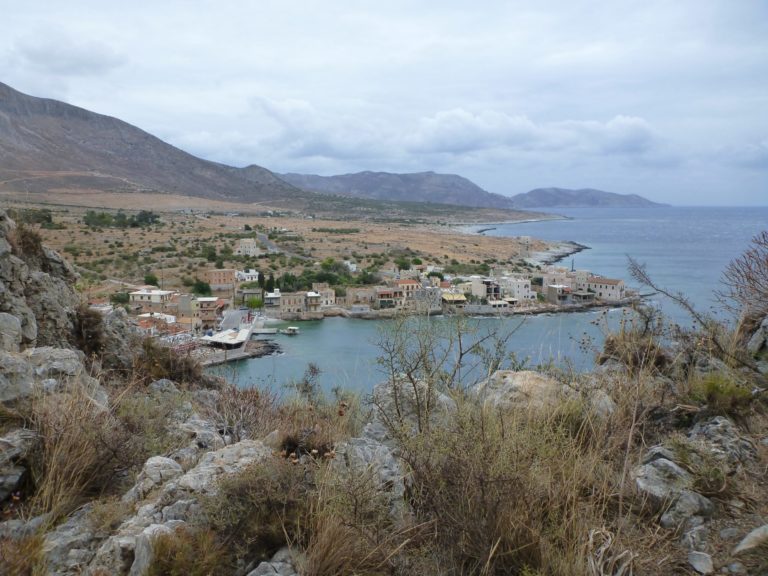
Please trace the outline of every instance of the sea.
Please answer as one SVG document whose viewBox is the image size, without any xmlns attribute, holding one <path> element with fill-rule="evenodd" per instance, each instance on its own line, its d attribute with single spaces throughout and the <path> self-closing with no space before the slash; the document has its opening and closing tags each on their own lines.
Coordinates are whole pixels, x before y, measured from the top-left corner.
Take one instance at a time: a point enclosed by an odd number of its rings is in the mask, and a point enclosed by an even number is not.
<svg viewBox="0 0 768 576">
<path fill-rule="evenodd" d="M 745 251 L 756 234 L 768 228 L 768 207 L 675 207 L 642 208 L 576 208 L 551 210 L 564 219 L 512 223 L 490 224 L 477 227 L 484 234 L 502 237 L 528 236 L 553 241 L 572 240 L 589 248 L 563 260 L 560 265 L 588 270 L 607 277 L 624 279 L 628 286 L 647 294 L 651 289 L 637 285 L 627 271 L 628 255 L 643 265 L 654 282 L 669 291 L 682 293 L 700 310 L 728 319 L 714 293 L 722 287 L 721 276 L 728 263 Z M 377 360 L 381 355 L 380 343 L 388 321 L 330 318 L 324 320 L 299 323 L 301 334 L 297 336 L 277 336 L 282 354 L 241 361 L 210 369 L 240 386 L 266 387 L 278 394 L 290 395 L 291 383 L 301 379 L 310 362 L 320 369 L 319 383 L 327 393 L 337 387 L 365 394 L 385 376 Z M 475 319 L 479 331 L 494 329 L 511 333 L 507 345 L 519 363 L 531 367 L 552 363 L 580 371 L 590 370 L 607 331 L 614 328 L 627 316 L 627 311 L 617 308 L 575 313 L 558 313 L 520 317 Z M 661 308 L 671 320 L 680 323 L 691 322 L 684 311 L 665 298 L 655 295 L 648 298 L 650 304 Z M 448 318 L 434 317 L 429 322 L 451 322 Z"/>
</svg>

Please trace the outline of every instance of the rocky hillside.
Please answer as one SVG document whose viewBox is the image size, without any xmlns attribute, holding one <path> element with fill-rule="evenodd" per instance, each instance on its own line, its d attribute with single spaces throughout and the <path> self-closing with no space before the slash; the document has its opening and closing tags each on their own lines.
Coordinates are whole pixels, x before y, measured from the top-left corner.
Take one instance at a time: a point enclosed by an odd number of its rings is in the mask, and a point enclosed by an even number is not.
<svg viewBox="0 0 768 576">
<path fill-rule="evenodd" d="M 487 192 L 469 180 L 457 175 L 428 172 L 405 174 L 366 171 L 358 173 L 325 177 L 323 176 L 291 173 L 278 175 L 283 179 L 293 185 L 302 189 L 327 194 L 335 194 L 351 197 L 391 201 L 422 202 L 499 209 L 512 209 L 517 208 L 510 198 L 502 195 Z"/>
<path fill-rule="evenodd" d="M 194 157 L 123 121 L 54 100 L 27 96 L 0 82 L 0 189 L 33 192 L 53 190 L 98 190 L 118 192 L 154 192 L 179 194 L 218 200 L 268 203 L 272 206 L 295 205 L 310 196 L 275 176 L 263 167 L 251 166 L 245 171 Z"/>
<path fill-rule="evenodd" d="M 635 194 L 620 194 L 592 189 L 538 188 L 525 193 L 516 195 L 512 197 L 515 207 L 523 209 L 530 208 L 594 207 L 623 207 L 630 208 L 664 206 Z"/>
<path fill-rule="evenodd" d="M 508 365 L 503 333 L 482 343 L 482 352 L 462 346 L 452 354 L 433 353 L 470 336 L 465 332 L 436 333 L 431 322 L 422 329 L 413 321 L 382 334 L 383 370 L 393 376 L 376 386 L 366 404 L 339 390 L 332 400 L 322 396 L 310 369 L 296 386 L 297 397 L 280 402 L 268 391 L 235 387 L 205 376 L 193 360 L 137 338 L 119 311 L 101 319 L 76 306 L 77 294 L 61 282 L 73 275 L 51 254 L 2 215 L 0 264 L 4 302 L 0 360 L 0 574 L 52 574 L 289 576 L 463 574 L 643 575 L 762 574 L 768 569 L 768 404 L 768 318 L 737 346 L 725 349 L 715 345 L 723 330 L 669 333 L 649 315 L 644 327 L 609 336 L 594 374 L 531 371 Z M 59 292 L 60 308 L 39 306 Z M 123 354 L 125 363 L 109 362 L 109 354 Z M 61 341 L 39 346 L 55 335 Z"/>
</svg>

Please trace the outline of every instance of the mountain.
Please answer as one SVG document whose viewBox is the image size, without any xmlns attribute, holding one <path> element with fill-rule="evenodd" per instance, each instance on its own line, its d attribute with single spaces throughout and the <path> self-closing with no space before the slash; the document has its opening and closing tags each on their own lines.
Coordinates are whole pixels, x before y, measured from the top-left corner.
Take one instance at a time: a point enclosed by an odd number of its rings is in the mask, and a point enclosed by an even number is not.
<svg viewBox="0 0 768 576">
<path fill-rule="evenodd" d="M 279 179 L 267 169 L 257 166 L 240 169 L 200 159 L 177 148 L 128 123 L 55 100 L 28 96 L 0 82 L 0 191 L 14 188 L 37 192 L 59 189 L 91 189 L 104 191 L 173 193 L 217 200 L 267 203 L 271 206 L 289 205 L 313 196 Z"/>
<path fill-rule="evenodd" d="M 506 196 L 487 192 L 466 178 L 456 175 L 427 172 L 404 174 L 365 171 L 359 173 L 330 176 L 322 176 L 290 173 L 278 175 L 285 181 L 303 190 L 359 198 L 394 201 L 424 202 L 496 209 L 516 209 L 513 199 Z"/>
<path fill-rule="evenodd" d="M 584 207 L 641 207 L 664 206 L 659 204 L 635 194 L 619 194 L 593 189 L 576 189 L 554 188 L 539 188 L 512 197 L 515 207 L 523 209 L 530 208 Z"/>
</svg>

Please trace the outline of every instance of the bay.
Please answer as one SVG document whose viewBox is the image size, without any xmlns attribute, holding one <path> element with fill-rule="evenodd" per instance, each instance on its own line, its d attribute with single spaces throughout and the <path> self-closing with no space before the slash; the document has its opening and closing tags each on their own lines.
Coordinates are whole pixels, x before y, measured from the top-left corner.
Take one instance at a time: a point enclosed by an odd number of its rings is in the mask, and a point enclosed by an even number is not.
<svg viewBox="0 0 768 576">
<path fill-rule="evenodd" d="M 721 273 L 730 261 L 742 253 L 753 236 L 768 227 L 768 207 L 731 208 L 697 207 L 658 207 L 638 209 L 586 208 L 557 210 L 569 219 L 523 223 L 498 224 L 485 234 L 510 237 L 525 235 L 552 241 L 573 240 L 591 248 L 573 256 L 573 265 L 610 277 L 622 278 L 631 286 L 632 282 L 627 275 L 627 254 L 644 264 L 655 281 L 671 290 L 684 292 L 700 308 L 713 311 L 718 306 L 712 292 L 718 287 Z M 377 365 L 379 331 L 387 322 L 336 318 L 300 323 L 301 334 L 295 337 L 277 336 L 283 354 L 237 362 L 210 370 L 242 386 L 267 386 L 278 391 L 284 390 L 287 383 L 300 379 L 310 361 L 321 369 L 320 384 L 326 392 L 337 386 L 365 394 L 384 377 Z M 528 357 L 531 366 L 549 361 L 587 371 L 593 366 L 595 348 L 600 346 L 607 326 L 615 326 L 624 315 L 624 310 L 608 310 L 590 312 L 528 316 L 519 327 L 520 318 L 476 320 L 488 327 L 500 323 L 503 330 L 514 330 L 508 346 L 520 359 Z M 659 300 L 666 313 L 676 320 L 685 322 L 685 315 L 676 307 Z M 433 322 L 450 321 L 434 317 Z M 569 257 L 562 265 L 572 265 Z"/>
</svg>

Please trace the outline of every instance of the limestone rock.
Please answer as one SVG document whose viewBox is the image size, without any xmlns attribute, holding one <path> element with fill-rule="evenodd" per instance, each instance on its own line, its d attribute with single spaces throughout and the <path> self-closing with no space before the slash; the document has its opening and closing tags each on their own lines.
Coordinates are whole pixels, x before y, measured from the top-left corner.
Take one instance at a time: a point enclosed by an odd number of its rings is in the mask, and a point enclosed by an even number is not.
<svg viewBox="0 0 768 576">
<path fill-rule="evenodd" d="M 768 347 L 768 317 L 765 317 L 758 328 L 747 343 L 747 348 L 750 353 L 754 355 L 759 353 Z"/>
<path fill-rule="evenodd" d="M 102 358 L 102 367 L 107 369 L 128 370 L 132 368 L 133 356 L 130 352 L 138 349 L 141 336 L 136 327 L 131 323 L 125 310 L 121 308 L 116 308 L 104 316 L 102 327 L 104 335 L 104 347 L 101 354 Z"/>
<path fill-rule="evenodd" d="M 648 496 L 658 505 L 662 505 L 669 499 L 675 496 L 692 484 L 692 475 L 672 461 L 665 458 L 659 458 L 637 468 L 634 473 L 636 485 L 639 491 Z"/>
<path fill-rule="evenodd" d="M 660 517 L 660 524 L 666 528 L 676 528 L 681 525 L 688 519 L 697 516 L 708 517 L 712 515 L 714 511 L 714 505 L 709 499 L 696 492 L 689 490 L 681 490 L 677 495 L 669 509 Z"/>
<path fill-rule="evenodd" d="M 768 524 L 767 524 L 753 530 L 743 538 L 733 551 L 734 555 L 753 549 L 761 545 L 768 543 Z"/>
<path fill-rule="evenodd" d="M 263 460 L 271 455 L 271 451 L 260 442 L 251 440 L 244 440 L 215 451 L 206 453 L 195 467 L 182 476 L 178 481 L 178 487 L 193 492 L 211 492 L 215 491 L 214 480 L 222 475 L 236 472 L 244 468 L 253 462 Z"/>
<path fill-rule="evenodd" d="M 371 481 L 375 484 L 378 493 L 388 500 L 390 511 L 393 517 L 397 517 L 401 515 L 405 490 L 404 473 L 398 461 L 389 447 L 382 443 L 367 437 L 350 439 L 336 447 L 336 457 L 333 462 L 333 466 L 340 471 L 360 475 L 369 475 Z"/>
<path fill-rule="evenodd" d="M 40 345 L 66 346 L 71 340 L 76 307 L 79 303 L 79 297 L 72 287 L 77 279 L 77 275 L 69 264 L 55 252 L 44 247 L 39 254 L 21 254 L 11 240 L 17 228 L 5 211 L 0 210 L 0 312 L 15 316 L 19 321 L 21 347 Z M 7 348 L 8 338 L 3 336 L 3 348 L 16 351 L 16 347 Z M 9 332 L 12 342 L 16 339 L 15 334 Z"/>
<path fill-rule="evenodd" d="M 271 451 L 260 442 L 245 440 L 205 454 L 196 465 L 185 474 L 178 476 L 179 469 L 167 459 L 150 459 L 143 472 L 145 480 L 151 478 L 158 483 L 150 493 L 152 497 L 142 500 L 142 491 L 135 486 L 128 492 L 138 497 L 136 513 L 124 521 L 112 536 L 102 542 L 88 568 L 92 572 L 100 570 L 110 574 L 123 574 L 131 570 L 138 553 L 151 554 L 151 534 L 166 529 L 158 527 L 176 528 L 192 518 L 199 510 L 197 499 L 200 494 L 215 492 L 217 482 L 223 475 L 240 471 L 251 464 L 271 456 Z M 137 551 L 137 546 L 143 547 L 141 551 Z"/>
<path fill-rule="evenodd" d="M 0 438 L 0 503 L 9 497 L 19 486 L 26 472 L 26 468 L 23 461 L 27 454 L 34 446 L 37 440 L 37 435 L 31 430 L 17 429 Z"/>
<path fill-rule="evenodd" d="M 46 534 L 43 544 L 42 549 L 47 565 L 48 574 L 79 574 L 93 557 L 95 548 L 99 544 L 92 531 L 87 516 L 91 507 L 87 505 L 71 515 L 64 523 L 59 525 L 52 531 Z"/>
<path fill-rule="evenodd" d="M 22 341 L 21 321 L 14 315 L 3 312 L 0 312 L 0 349 L 8 351 L 17 352 Z"/>
<path fill-rule="evenodd" d="M 5 403 L 13 403 L 30 396 L 33 391 L 33 381 L 34 377 L 32 367 L 23 358 L 16 354 L 2 350 L 0 350 L 0 402 Z"/>
<path fill-rule="evenodd" d="M 150 491 L 170 480 L 175 479 L 183 474 L 183 469 L 177 462 L 169 458 L 158 456 L 154 456 L 147 460 L 137 478 L 137 482 L 133 489 L 126 494 L 123 500 L 130 501 L 142 500 Z"/>
<path fill-rule="evenodd" d="M 178 388 L 176 387 L 175 383 L 168 379 L 164 378 L 163 379 L 155 380 L 149 384 L 148 388 L 151 393 L 158 394 L 175 394 L 179 392 Z"/>
<path fill-rule="evenodd" d="M 140 535 L 136 538 L 134 553 L 134 559 L 129 572 L 129 576 L 143 576 L 151 564 L 154 556 L 153 547 L 154 539 L 161 535 L 168 535 L 173 534 L 174 529 L 184 523 L 179 521 L 176 521 L 165 524 L 153 524 L 144 529 Z"/>
<path fill-rule="evenodd" d="M 727 417 L 718 416 L 708 420 L 697 423 L 688 434 L 689 438 L 701 442 L 716 459 L 727 464 L 732 472 L 739 466 L 754 458 L 757 451 L 750 441 L 740 435 L 738 429 Z"/>
<path fill-rule="evenodd" d="M 691 551 L 688 555 L 688 562 L 699 574 L 710 574 L 714 572 L 714 567 L 712 559 L 709 555 L 703 552 Z"/>
<path fill-rule="evenodd" d="M 270 562 L 262 562 L 253 570 L 246 575 L 248 576 L 299 576 L 292 562 L 290 551 L 288 548 L 283 548 L 274 555 Z"/>
<path fill-rule="evenodd" d="M 501 370 L 496 372 L 486 380 L 474 387 L 473 392 L 486 403 L 494 406 L 515 407 L 528 407 L 536 409 L 556 407 L 563 399 L 562 385 L 552 378 L 533 371 L 521 371 Z"/>
<path fill-rule="evenodd" d="M 700 494 L 692 490 L 693 478 L 691 474 L 669 459 L 662 457 L 658 457 L 636 468 L 633 472 L 637 489 L 642 496 L 647 498 L 650 504 L 657 509 L 663 511 L 660 522 L 666 528 L 677 528 L 691 518 L 696 516 L 709 517 L 714 511 L 714 506 L 711 501 Z"/>
</svg>

